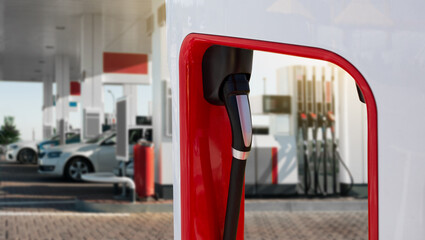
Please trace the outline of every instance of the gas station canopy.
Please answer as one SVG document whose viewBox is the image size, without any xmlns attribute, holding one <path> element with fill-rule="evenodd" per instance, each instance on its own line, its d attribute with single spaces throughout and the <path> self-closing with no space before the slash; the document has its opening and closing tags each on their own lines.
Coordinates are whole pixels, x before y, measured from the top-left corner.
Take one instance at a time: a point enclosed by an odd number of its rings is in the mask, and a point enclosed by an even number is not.
<svg viewBox="0 0 425 240">
<path fill-rule="evenodd" d="M 77 80 L 81 78 L 80 67 L 81 62 L 82 16 L 88 14 L 99 15 L 102 22 L 102 39 L 101 43 L 105 52 L 116 52 L 149 53 L 152 45 L 146 30 L 146 20 L 151 11 L 151 1 L 147 0 L 18 0 L 0 0 L 0 80 L 5 81 L 24 81 L 41 82 L 43 77 L 47 75 L 53 75 L 54 56 L 60 54 L 67 55 L 70 62 L 70 80 Z"/>
</svg>

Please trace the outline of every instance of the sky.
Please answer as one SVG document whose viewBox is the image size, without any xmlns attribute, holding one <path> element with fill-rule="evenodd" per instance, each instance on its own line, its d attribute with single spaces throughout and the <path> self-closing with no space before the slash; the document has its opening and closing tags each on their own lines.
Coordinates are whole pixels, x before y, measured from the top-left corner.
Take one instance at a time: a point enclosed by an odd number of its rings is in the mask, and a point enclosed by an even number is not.
<svg viewBox="0 0 425 240">
<path fill-rule="evenodd" d="M 21 134 L 21 140 L 33 140 L 33 131 L 36 140 L 42 140 L 42 83 L 18 82 L 14 82 L 0 81 L 0 122 L 2 126 L 4 116 L 13 116 L 17 127 Z M 299 64 L 312 65 L 323 65 L 327 63 L 321 61 L 270 53 L 256 51 L 254 54 L 252 74 L 250 82 L 251 96 L 260 95 L 264 93 L 269 94 L 276 94 L 276 70 L 282 67 Z M 148 102 L 152 100 L 152 86 L 138 85 L 138 115 L 147 115 L 148 111 Z M 105 113 L 113 113 L 113 102 L 112 97 L 108 90 L 112 92 L 117 99 L 123 96 L 123 87 L 118 85 L 104 85 L 104 107 Z M 75 128 L 81 128 L 81 109 L 77 112 L 71 112 L 69 116 L 69 123 Z M 268 116 L 253 116 L 253 124 L 264 125 L 268 124 Z M 264 91 L 264 85 L 263 78 L 266 78 L 266 88 Z"/>
<path fill-rule="evenodd" d="M 5 115 L 6 116 L 13 116 L 17 128 L 21 134 L 21 138 L 27 140 L 31 140 L 33 132 L 34 131 L 36 139 L 40 139 L 42 131 L 42 83 L 18 82 L 6 82 L 0 81 L 0 125 L 3 125 Z"/>
</svg>

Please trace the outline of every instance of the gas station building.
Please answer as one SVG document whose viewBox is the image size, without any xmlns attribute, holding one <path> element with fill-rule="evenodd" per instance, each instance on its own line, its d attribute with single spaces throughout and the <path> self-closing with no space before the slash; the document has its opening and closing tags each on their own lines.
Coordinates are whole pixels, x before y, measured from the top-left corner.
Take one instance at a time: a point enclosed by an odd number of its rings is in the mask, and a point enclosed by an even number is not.
<svg viewBox="0 0 425 240">
<path fill-rule="evenodd" d="M 166 44 L 165 9 L 165 1 L 150 0 L 102 1 L 93 0 L 85 1 L 54 1 L 42 0 L 33 2 L 24 0 L 0 1 L 0 30 L 2 58 L 1 78 L 5 81 L 38 82 L 43 83 L 42 131 L 43 139 L 49 139 L 55 132 L 59 134 L 61 144 L 65 143 L 65 133 L 71 129 L 70 113 L 77 112 L 81 115 L 79 123 L 82 141 L 100 134 L 105 128 L 115 124 L 115 115 L 105 114 L 104 107 L 104 91 L 104 85 L 122 86 L 124 96 L 128 97 L 128 126 L 137 126 L 137 108 L 147 108 L 148 115 L 143 117 L 150 119 L 153 129 L 153 139 L 155 150 L 155 183 L 164 197 L 172 198 L 171 124 L 171 93 L 169 79 Z M 140 107 L 137 88 L 141 85 L 150 86 L 152 100 Z"/>
</svg>

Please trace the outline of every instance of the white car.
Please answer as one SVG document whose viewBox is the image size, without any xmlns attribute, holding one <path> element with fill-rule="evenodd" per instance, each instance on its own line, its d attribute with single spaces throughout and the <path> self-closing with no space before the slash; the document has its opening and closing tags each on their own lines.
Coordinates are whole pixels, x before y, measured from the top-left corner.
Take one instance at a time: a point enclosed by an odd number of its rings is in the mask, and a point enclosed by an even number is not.
<svg viewBox="0 0 425 240">
<path fill-rule="evenodd" d="M 37 147 L 40 142 L 32 141 L 22 141 L 18 142 L 7 145 L 6 150 L 6 160 L 9 161 L 23 163 L 32 163 L 36 164 L 37 162 L 38 147 Z M 67 140 L 73 138 L 71 137 L 75 137 L 78 133 L 77 131 L 73 132 L 70 132 L 66 133 L 66 136 Z M 59 141 L 59 137 L 60 136 L 56 135 L 45 141 Z"/>
<path fill-rule="evenodd" d="M 11 144 L 7 145 L 6 150 L 6 160 L 9 161 L 24 163 L 36 163 L 37 159 L 37 142 L 31 141 L 20 141 L 22 142 L 18 142 Z"/>
<path fill-rule="evenodd" d="M 63 176 L 72 181 L 81 181 L 81 174 L 92 172 L 112 172 L 118 163 L 115 154 L 116 132 L 111 130 L 105 132 L 100 135 L 81 144 L 73 144 L 60 146 L 47 149 L 39 154 L 39 173 L 51 175 Z M 129 129 L 129 140 L 130 144 L 134 144 L 143 136 L 143 128 L 135 128 Z M 132 146 L 130 145 L 130 149 L 132 150 Z"/>
</svg>

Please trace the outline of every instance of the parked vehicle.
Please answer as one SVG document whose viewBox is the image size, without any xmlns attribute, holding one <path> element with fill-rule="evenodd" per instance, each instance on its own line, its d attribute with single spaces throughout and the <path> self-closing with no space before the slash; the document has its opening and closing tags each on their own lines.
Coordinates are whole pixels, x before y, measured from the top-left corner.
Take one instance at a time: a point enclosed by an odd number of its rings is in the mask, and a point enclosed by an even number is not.
<svg viewBox="0 0 425 240">
<path fill-rule="evenodd" d="M 88 140 L 84 143 L 67 145 L 49 148 L 40 153 L 39 160 L 39 173 L 44 174 L 62 176 L 73 181 L 81 181 L 81 174 L 93 172 L 112 172 L 118 163 L 115 155 L 116 133 L 114 130 L 110 130 L 103 133 L 98 136 Z M 132 127 L 129 131 L 129 136 L 130 152 L 132 149 L 132 145 L 136 143 L 138 139 L 142 138 L 143 134 L 143 127 Z"/>
<path fill-rule="evenodd" d="M 7 145 L 6 150 L 6 161 L 16 161 L 20 163 L 30 163 L 37 164 L 38 147 L 41 143 L 43 147 L 47 147 L 47 143 L 51 145 L 55 144 L 58 145 L 59 143 L 59 135 L 55 135 L 47 140 L 41 142 L 29 141 L 22 141 L 14 143 Z M 66 134 L 66 143 L 71 143 L 76 141 L 79 137 L 79 132 L 70 132 Z"/>
<path fill-rule="evenodd" d="M 20 163 L 36 163 L 37 159 L 37 143 L 33 141 L 21 141 L 19 142 L 7 145 L 6 150 L 6 160 L 9 161 L 16 161 Z"/>
</svg>

